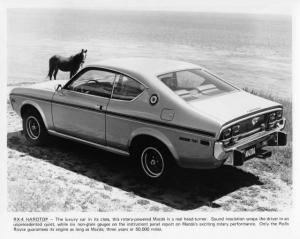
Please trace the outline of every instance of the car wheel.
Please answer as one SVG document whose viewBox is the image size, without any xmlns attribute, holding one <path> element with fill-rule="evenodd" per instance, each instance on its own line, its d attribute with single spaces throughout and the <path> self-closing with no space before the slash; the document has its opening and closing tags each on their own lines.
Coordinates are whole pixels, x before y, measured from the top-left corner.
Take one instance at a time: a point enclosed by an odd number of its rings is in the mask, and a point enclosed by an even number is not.
<svg viewBox="0 0 300 239">
<path fill-rule="evenodd" d="M 31 112 L 27 113 L 23 119 L 23 130 L 26 140 L 32 145 L 40 145 L 44 143 L 46 141 L 48 134 L 42 119 L 39 113 L 32 111 L 34 112 Z"/>
<path fill-rule="evenodd" d="M 173 163 L 173 158 L 170 152 L 162 145 L 157 143 L 155 144 L 147 144 L 140 146 L 136 156 L 138 162 L 139 170 L 143 177 L 152 181 L 160 181 L 166 179 L 170 174 L 174 166 Z"/>
</svg>

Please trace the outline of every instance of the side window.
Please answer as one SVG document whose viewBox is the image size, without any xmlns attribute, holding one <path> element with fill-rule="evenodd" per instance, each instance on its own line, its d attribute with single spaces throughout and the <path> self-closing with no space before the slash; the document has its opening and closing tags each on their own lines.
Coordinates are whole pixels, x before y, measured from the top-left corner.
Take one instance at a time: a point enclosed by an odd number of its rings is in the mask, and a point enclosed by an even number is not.
<svg viewBox="0 0 300 239">
<path fill-rule="evenodd" d="M 97 70 L 93 69 L 87 71 L 80 76 L 67 87 L 67 89 L 79 92 L 98 96 L 110 98 L 112 90 L 115 77 L 115 74 L 107 71 Z"/>
<path fill-rule="evenodd" d="M 129 101 L 135 98 L 144 91 L 144 86 L 138 82 L 129 77 L 121 75 L 118 75 L 120 76 L 116 79 L 115 84 L 114 90 L 112 98 L 117 99 Z"/>
<path fill-rule="evenodd" d="M 167 86 L 171 89 L 173 90 L 177 90 L 177 84 L 176 73 L 167 73 L 169 74 L 165 74 L 159 77 L 160 80 Z"/>
</svg>

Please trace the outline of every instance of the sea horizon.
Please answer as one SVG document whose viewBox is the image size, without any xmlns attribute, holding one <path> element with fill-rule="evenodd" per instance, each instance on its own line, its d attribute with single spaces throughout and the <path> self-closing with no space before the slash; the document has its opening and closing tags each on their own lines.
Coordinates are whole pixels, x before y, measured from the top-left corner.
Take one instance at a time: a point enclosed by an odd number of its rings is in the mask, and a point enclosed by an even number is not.
<svg viewBox="0 0 300 239">
<path fill-rule="evenodd" d="M 245 87 L 286 98 L 292 98 L 292 74 L 291 70 L 292 60 L 292 24 L 291 17 L 286 15 L 273 15 L 229 13 L 220 13 L 160 11 L 133 11 L 81 9 L 9 9 L 7 13 L 7 47 L 8 57 L 7 62 L 8 76 L 7 85 L 10 87 L 38 82 L 47 80 L 48 60 L 52 55 L 59 54 L 65 56 L 74 55 L 83 48 L 88 49 L 86 65 L 103 59 L 121 57 L 155 57 L 182 60 L 202 65 L 225 79 L 241 88 Z M 58 72 L 58 79 L 67 79 L 69 74 Z"/>
</svg>

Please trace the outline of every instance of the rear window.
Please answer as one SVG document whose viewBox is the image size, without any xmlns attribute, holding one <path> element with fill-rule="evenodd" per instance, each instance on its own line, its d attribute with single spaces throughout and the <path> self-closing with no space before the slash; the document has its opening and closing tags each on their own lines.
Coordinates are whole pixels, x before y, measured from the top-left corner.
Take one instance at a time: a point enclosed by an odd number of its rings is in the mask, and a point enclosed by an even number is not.
<svg viewBox="0 0 300 239">
<path fill-rule="evenodd" d="M 237 89 L 220 79 L 210 73 L 200 69 L 195 69 L 191 70 L 187 70 L 172 72 L 158 76 L 159 79 L 175 93 L 182 98 L 187 101 L 206 98 L 236 90 Z"/>
</svg>

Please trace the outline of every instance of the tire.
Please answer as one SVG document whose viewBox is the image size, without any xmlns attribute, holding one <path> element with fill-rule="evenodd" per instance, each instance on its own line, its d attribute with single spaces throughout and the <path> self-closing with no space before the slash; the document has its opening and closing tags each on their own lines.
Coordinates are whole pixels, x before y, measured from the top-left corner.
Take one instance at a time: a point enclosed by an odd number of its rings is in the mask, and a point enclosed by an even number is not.
<svg viewBox="0 0 300 239">
<path fill-rule="evenodd" d="M 45 126 L 41 117 L 39 113 L 35 111 L 31 111 L 27 113 L 26 114 L 23 119 L 23 131 L 26 139 L 29 143 L 31 145 L 41 145 L 45 143 L 48 137 L 48 134 Z"/>
<path fill-rule="evenodd" d="M 140 175 L 147 180 L 154 181 L 152 182 L 157 182 L 165 180 L 170 176 L 173 171 L 175 165 L 173 157 L 167 148 L 160 143 L 154 142 L 152 143 L 148 143 L 139 145 L 135 152 L 135 158 L 138 170 Z"/>
</svg>

